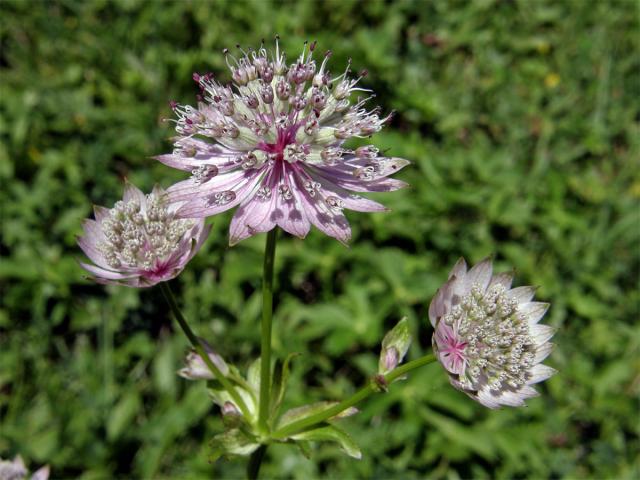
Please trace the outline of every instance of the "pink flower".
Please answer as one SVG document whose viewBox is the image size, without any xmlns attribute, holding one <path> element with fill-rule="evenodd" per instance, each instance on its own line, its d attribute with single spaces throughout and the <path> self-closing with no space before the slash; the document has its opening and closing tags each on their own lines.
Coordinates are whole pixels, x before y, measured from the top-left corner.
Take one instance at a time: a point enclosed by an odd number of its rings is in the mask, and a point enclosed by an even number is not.
<svg viewBox="0 0 640 480">
<path fill-rule="evenodd" d="M 165 192 L 156 186 L 150 195 L 145 195 L 132 184 L 126 183 L 123 200 L 116 203 L 113 208 L 95 207 L 95 220 L 86 219 L 83 225 L 85 235 L 78 238 L 78 245 L 94 264 L 81 263 L 82 267 L 92 274 L 92 279 L 102 284 L 121 284 L 133 287 L 148 287 L 176 277 L 200 248 L 208 236 L 210 227 L 205 227 L 203 219 L 184 219 L 175 217 L 175 211 L 179 205 L 168 203 Z"/>
<path fill-rule="evenodd" d="M 276 226 L 300 238 L 306 237 L 311 225 L 344 243 L 351 238 L 351 229 L 342 210 L 347 209 L 366 212 L 385 211 L 385 206 L 354 193 L 390 191 L 405 187 L 406 183 L 387 177 L 409 164 L 407 160 L 379 155 L 378 149 L 371 145 L 350 149 L 343 144 L 352 137 L 367 138 L 380 130 L 389 117 L 380 118 L 378 109 L 368 110 L 363 106 L 370 97 L 352 101 L 354 92 L 367 92 L 356 86 L 365 73 L 354 79 L 348 77 L 349 66 L 343 74 L 333 77 L 327 71 L 328 51 L 318 69 L 312 57 L 315 45 L 305 46 L 299 58 L 288 67 L 276 41 L 276 53 L 269 55 L 263 47 L 256 51 L 243 52 L 238 60 L 225 50 L 234 88 L 217 83 L 211 74 L 193 76 L 203 92 L 197 107 L 170 104 L 178 116 L 173 153 L 156 157 L 162 163 L 191 173 L 191 178 L 168 188 L 170 201 L 184 202 L 176 214 L 181 217 L 208 217 L 238 206 L 230 227 L 230 244 L 234 244 L 256 233 L 269 231 Z"/>
<path fill-rule="evenodd" d="M 435 354 L 448 373 L 451 384 L 488 408 L 497 408 L 502 405 L 521 406 L 526 399 L 536 396 L 538 392 L 531 386 L 553 376 L 555 370 L 540 363 L 550 354 L 553 345 L 547 341 L 556 333 L 552 327 L 538 324 L 550 304 L 531 301 L 536 290 L 532 287 L 519 287 L 511 289 L 512 275 L 503 273 L 492 276 L 492 264 L 490 259 L 485 259 L 468 271 L 465 259 L 460 259 L 451 272 L 448 280 L 437 292 L 429 307 L 429 318 L 435 329 L 433 340 Z"/>
</svg>

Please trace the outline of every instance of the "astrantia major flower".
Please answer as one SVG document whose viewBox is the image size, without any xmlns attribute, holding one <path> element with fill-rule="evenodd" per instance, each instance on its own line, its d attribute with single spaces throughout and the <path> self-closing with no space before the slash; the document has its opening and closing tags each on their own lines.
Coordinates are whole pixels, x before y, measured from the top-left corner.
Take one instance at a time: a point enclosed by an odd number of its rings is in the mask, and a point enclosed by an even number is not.
<svg viewBox="0 0 640 480">
<path fill-rule="evenodd" d="M 81 263 L 82 267 L 92 274 L 92 278 L 99 283 L 114 284 L 122 284 L 134 287 L 148 287 L 173 278 L 181 272 L 187 263 L 197 252 L 208 235 L 210 227 L 205 227 L 203 219 L 187 219 L 175 217 L 175 211 L 180 205 L 169 203 L 165 192 L 156 186 L 150 195 L 146 195 L 130 183 L 126 183 L 123 200 L 117 202 L 113 208 L 95 207 L 95 220 L 87 219 L 83 225 L 85 235 L 78 238 L 78 244 L 94 264 Z"/>
<path fill-rule="evenodd" d="M 464 259 L 460 259 L 451 272 L 448 281 L 438 290 L 429 307 L 429 318 L 434 327 L 433 346 L 437 357 L 449 374 L 451 384 L 488 408 L 497 408 L 502 405 L 521 406 L 526 399 L 536 396 L 538 392 L 531 386 L 552 376 L 555 370 L 540 363 L 551 353 L 552 344 L 547 341 L 554 335 L 554 328 L 538 323 L 548 309 L 549 304 L 531 301 L 535 292 L 535 288 L 527 286 L 510 289 L 513 275 L 505 273 L 492 275 L 492 263 L 490 259 L 486 259 L 469 270 Z"/>
<path fill-rule="evenodd" d="M 392 191 L 404 187 L 405 183 L 388 177 L 409 163 L 402 159 L 384 156 L 372 145 L 349 149 L 343 145 L 350 138 L 366 138 L 379 131 L 389 117 L 380 117 L 378 109 L 367 110 L 364 103 L 373 96 L 353 99 L 355 92 L 368 92 L 357 86 L 364 73 L 357 78 L 349 78 L 349 66 L 342 75 L 332 76 L 327 69 L 329 51 L 318 68 L 313 57 L 315 44 L 305 46 L 302 53 L 294 63 L 287 65 L 276 41 L 276 51 L 270 55 L 263 46 L 257 51 L 244 52 L 238 60 L 225 50 L 233 84 L 225 85 L 215 81 L 212 74 L 194 76 L 202 91 L 197 107 L 171 104 L 178 117 L 173 153 L 156 157 L 165 164 L 191 173 L 191 177 L 167 189 L 171 201 L 184 202 L 176 214 L 183 217 L 207 217 L 238 206 L 230 227 L 230 243 L 234 244 L 258 232 L 266 232 L 277 226 L 298 237 L 305 237 L 312 224 L 326 234 L 346 243 L 351 238 L 351 231 L 343 209 L 368 212 L 387 210 L 384 206 L 352 192 Z"/>
</svg>

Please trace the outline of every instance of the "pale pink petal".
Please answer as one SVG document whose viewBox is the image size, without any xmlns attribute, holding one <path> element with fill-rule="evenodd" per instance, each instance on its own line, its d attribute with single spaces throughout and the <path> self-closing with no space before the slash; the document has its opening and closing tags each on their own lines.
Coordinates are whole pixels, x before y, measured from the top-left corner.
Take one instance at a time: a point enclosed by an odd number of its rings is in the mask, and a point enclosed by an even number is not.
<svg viewBox="0 0 640 480">
<path fill-rule="evenodd" d="M 123 198 L 124 202 L 136 201 L 141 207 L 145 202 L 145 194 L 141 191 L 134 185 L 128 181 L 125 181 L 125 186 Z"/>
<path fill-rule="evenodd" d="M 510 288 L 513 280 L 513 272 L 502 272 L 504 273 L 494 274 L 489 285 L 487 288 L 490 289 L 495 286 L 499 285 L 503 287 L 507 290 Z"/>
<path fill-rule="evenodd" d="M 530 327 L 531 335 L 536 345 L 541 345 L 545 343 L 555 334 L 556 330 L 555 328 L 547 325 L 536 324 Z"/>
<path fill-rule="evenodd" d="M 287 190 L 290 194 L 290 198 L 285 198 L 283 194 L 278 194 L 276 208 L 273 213 L 275 220 L 280 227 L 287 232 L 299 238 L 305 238 L 310 229 L 311 224 L 304 209 L 297 190 L 295 180 L 295 174 L 293 170 L 286 167 L 279 186 Z"/>
<path fill-rule="evenodd" d="M 200 218 L 210 216 L 231 209 L 242 202 L 251 195 L 253 195 L 260 183 L 261 177 L 257 174 L 253 174 L 246 177 L 242 183 L 233 185 L 229 190 L 223 190 L 209 193 L 207 197 L 199 197 L 189 201 L 180 207 L 176 214 L 180 218 Z M 215 199 L 218 194 L 225 195 L 229 195 L 228 199 L 217 203 Z"/>
<path fill-rule="evenodd" d="M 538 323 L 545 314 L 549 308 L 550 304 L 542 302 L 526 302 L 528 303 L 523 303 L 518 306 L 518 312 L 524 316 L 525 316 L 530 327 Z"/>
<path fill-rule="evenodd" d="M 472 267 L 467 273 L 466 278 L 466 288 L 469 289 L 474 285 L 478 285 L 483 293 L 485 291 L 492 277 L 492 261 L 491 257 L 487 257 L 477 264 Z"/>
<path fill-rule="evenodd" d="M 96 247 L 95 243 L 90 242 L 84 237 L 78 237 L 77 242 L 81 249 L 90 260 L 97 265 L 103 268 L 109 268 L 109 267 L 103 255 Z"/>
<path fill-rule="evenodd" d="M 83 268 L 97 277 L 106 279 L 111 280 L 120 280 L 124 279 L 131 278 L 138 275 L 129 272 L 123 273 L 113 271 L 102 268 L 92 265 L 81 262 L 79 262 Z"/>
<path fill-rule="evenodd" d="M 305 190 L 302 184 L 302 179 L 298 178 L 298 190 L 302 204 L 308 218 L 314 226 L 327 235 L 337 239 L 342 243 L 347 244 L 351 237 L 351 230 L 348 222 L 345 216 L 340 212 L 333 211 L 325 204 L 326 199 L 320 191 L 313 197 Z"/>
<path fill-rule="evenodd" d="M 508 291 L 506 294 L 507 298 L 515 300 L 518 303 L 525 303 L 530 301 L 534 296 L 536 292 L 537 288 L 529 286 L 523 286 L 521 287 L 517 287 Z"/>
<path fill-rule="evenodd" d="M 529 385 L 535 384 L 546 380 L 558 372 L 554 369 L 545 365 L 539 364 L 533 367 L 529 372 L 531 376 L 527 381 L 526 384 Z"/>
<path fill-rule="evenodd" d="M 554 345 L 553 343 L 546 343 L 536 347 L 533 363 L 537 364 L 545 360 L 551 353 L 553 351 Z"/>
<path fill-rule="evenodd" d="M 245 171 L 239 170 L 227 174 L 219 175 L 204 183 L 200 184 L 191 178 L 177 183 L 167 189 L 168 198 L 170 202 L 186 201 L 190 201 L 197 197 L 205 197 L 217 191 L 233 190 L 248 180 L 257 176 L 263 172 L 256 170 Z"/>
<path fill-rule="evenodd" d="M 438 319 L 449 311 L 451 307 L 451 303 L 452 285 L 457 279 L 455 277 L 451 278 L 437 291 L 430 304 L 428 313 L 431 324 L 435 328 Z"/>
<path fill-rule="evenodd" d="M 496 409 L 500 408 L 500 404 L 498 402 L 497 398 L 489 391 L 488 387 L 484 387 L 478 391 L 477 396 L 478 401 L 483 405 L 491 409 Z"/>
<path fill-rule="evenodd" d="M 465 259 L 461 257 L 458 260 L 449 274 L 449 279 L 453 277 L 454 276 L 458 278 L 462 278 L 467 272 L 467 265 Z"/>
</svg>

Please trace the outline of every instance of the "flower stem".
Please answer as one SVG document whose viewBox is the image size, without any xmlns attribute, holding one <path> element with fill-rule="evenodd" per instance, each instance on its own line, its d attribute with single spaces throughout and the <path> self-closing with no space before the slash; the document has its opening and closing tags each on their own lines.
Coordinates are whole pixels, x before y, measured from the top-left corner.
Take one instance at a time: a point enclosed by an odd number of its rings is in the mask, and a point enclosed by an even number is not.
<svg viewBox="0 0 640 480">
<path fill-rule="evenodd" d="M 232 384 L 212 361 L 198 338 L 192 331 L 178 306 L 177 302 L 173 293 L 167 282 L 161 282 L 159 285 L 163 295 L 181 328 L 198 354 L 203 360 L 209 369 L 230 395 L 239 408 L 246 419 L 250 419 L 250 413 L 244 401 Z"/>
<path fill-rule="evenodd" d="M 247 468 L 247 476 L 248 480 L 257 480 L 258 478 L 260 468 L 267 449 L 267 445 L 261 445 L 258 449 L 251 454 Z"/>
<path fill-rule="evenodd" d="M 318 413 L 294 422 L 272 433 L 271 438 L 276 439 L 283 439 L 337 415 L 343 411 L 353 406 L 379 390 L 374 379 L 350 397 L 334 406 L 322 411 Z M 432 353 L 405 364 L 384 375 L 384 381 L 387 385 L 412 370 L 435 361 L 435 357 Z"/>
<path fill-rule="evenodd" d="M 268 427 L 267 423 L 270 406 L 271 374 L 271 341 L 272 323 L 273 289 L 274 264 L 276 243 L 277 229 L 275 228 L 268 232 L 266 240 L 265 249 L 263 271 L 263 283 L 262 287 L 263 295 L 263 306 L 261 326 L 261 362 L 259 402 L 259 409 L 258 426 L 264 434 L 268 433 Z"/>
</svg>

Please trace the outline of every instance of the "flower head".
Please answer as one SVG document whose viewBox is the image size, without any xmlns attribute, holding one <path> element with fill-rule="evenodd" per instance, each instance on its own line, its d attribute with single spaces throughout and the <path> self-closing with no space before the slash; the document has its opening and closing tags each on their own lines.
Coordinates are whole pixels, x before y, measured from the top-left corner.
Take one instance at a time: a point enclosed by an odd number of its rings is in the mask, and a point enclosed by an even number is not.
<svg viewBox="0 0 640 480">
<path fill-rule="evenodd" d="M 122 284 L 133 287 L 148 287 L 160 282 L 172 279 L 182 271 L 186 264 L 197 252 L 208 235 L 210 228 L 204 226 L 203 219 L 184 219 L 175 217 L 175 211 L 179 205 L 169 204 L 164 191 L 156 186 L 150 195 L 145 195 L 132 184 L 126 183 L 123 200 L 117 202 L 113 208 L 95 207 L 95 220 L 86 219 L 83 225 L 85 235 L 78 238 L 78 244 L 93 263 L 80 265 L 92 274 L 94 280 L 100 283 Z"/>
<path fill-rule="evenodd" d="M 464 259 L 460 259 L 451 272 L 448 280 L 437 292 L 429 307 L 430 320 L 435 329 L 433 338 L 434 350 L 438 359 L 447 371 L 452 385 L 488 408 L 497 408 L 502 405 L 521 406 L 526 399 L 536 396 L 537 392 L 532 385 L 547 379 L 555 373 L 554 369 L 540 364 L 552 351 L 552 344 L 548 342 L 555 330 L 551 327 L 538 324 L 550 304 L 531 301 L 535 293 L 535 288 L 527 286 L 510 289 L 513 275 L 505 273 L 492 275 L 492 262 L 488 258 L 468 270 Z"/>
<path fill-rule="evenodd" d="M 230 243 L 234 244 L 258 232 L 266 232 L 277 226 L 298 237 L 305 237 L 312 224 L 325 233 L 345 243 L 352 235 L 343 209 L 369 212 L 386 210 L 383 205 L 351 192 L 371 192 L 396 190 L 405 186 L 404 182 L 387 177 L 409 164 L 407 160 L 379 155 L 378 149 L 371 145 L 350 149 L 342 145 L 352 137 L 366 138 L 379 131 L 390 117 L 380 117 L 378 109 L 367 110 L 364 105 L 370 97 L 353 99 L 355 92 L 368 92 L 357 85 L 366 72 L 355 78 L 349 78 L 349 67 L 340 75 L 332 77 L 327 68 L 330 52 L 326 53 L 319 67 L 313 58 L 316 43 L 305 45 L 302 54 L 288 66 L 276 40 L 276 50 L 270 54 L 262 47 L 257 51 L 242 52 L 239 59 L 224 50 L 234 84 L 224 85 L 216 81 L 211 74 L 193 76 L 202 91 L 197 107 L 170 104 L 178 117 L 176 124 L 177 135 L 172 153 L 156 157 L 162 163 L 191 173 L 191 177 L 167 189 L 171 200 L 183 202 L 176 215 L 184 217 L 207 217 L 238 206 L 230 227 Z"/>
</svg>

